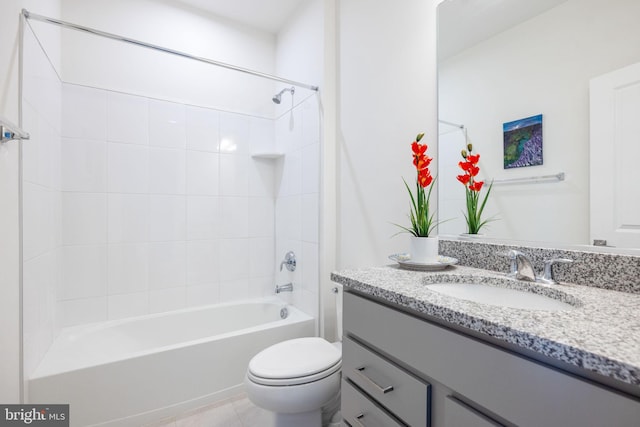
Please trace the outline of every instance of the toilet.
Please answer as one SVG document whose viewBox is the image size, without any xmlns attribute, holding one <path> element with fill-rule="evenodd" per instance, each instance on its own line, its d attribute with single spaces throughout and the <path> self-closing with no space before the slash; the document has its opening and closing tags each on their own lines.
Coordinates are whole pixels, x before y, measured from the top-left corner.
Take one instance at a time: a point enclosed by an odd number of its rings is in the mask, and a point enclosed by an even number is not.
<svg viewBox="0 0 640 427">
<path fill-rule="evenodd" d="M 273 413 L 274 427 L 330 427 L 340 425 L 340 390 L 342 357 L 341 346 L 342 290 L 340 286 L 336 310 L 339 342 L 331 343 L 320 337 L 307 337 L 288 340 L 273 345 L 263 350 L 253 357 L 249 363 L 245 378 L 245 388 L 251 403 Z"/>
</svg>

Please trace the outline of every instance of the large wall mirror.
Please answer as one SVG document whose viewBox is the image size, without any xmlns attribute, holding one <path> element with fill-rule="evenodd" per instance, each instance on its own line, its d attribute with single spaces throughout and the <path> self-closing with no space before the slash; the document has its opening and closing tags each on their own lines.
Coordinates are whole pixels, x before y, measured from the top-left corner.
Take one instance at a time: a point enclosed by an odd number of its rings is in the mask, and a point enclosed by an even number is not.
<svg viewBox="0 0 640 427">
<path fill-rule="evenodd" d="M 590 80 L 640 61 L 640 0 L 445 0 L 438 7 L 439 136 L 438 151 L 439 218 L 446 221 L 440 227 L 440 234 L 459 235 L 465 232 L 465 188 L 455 177 L 463 172 L 457 167 L 467 140 L 480 155 L 480 177 L 486 181 L 496 180 L 483 217 L 496 219 L 480 232 L 490 238 L 572 245 L 592 245 L 590 233 L 590 160 L 598 167 L 598 159 L 590 158 Z M 542 165 L 504 169 L 503 124 L 541 114 L 543 119 Z M 640 183 L 635 184 L 628 200 L 640 200 Z M 553 177 L 562 173 L 565 179 L 560 180 Z M 628 154 L 637 158 L 638 152 Z"/>
</svg>

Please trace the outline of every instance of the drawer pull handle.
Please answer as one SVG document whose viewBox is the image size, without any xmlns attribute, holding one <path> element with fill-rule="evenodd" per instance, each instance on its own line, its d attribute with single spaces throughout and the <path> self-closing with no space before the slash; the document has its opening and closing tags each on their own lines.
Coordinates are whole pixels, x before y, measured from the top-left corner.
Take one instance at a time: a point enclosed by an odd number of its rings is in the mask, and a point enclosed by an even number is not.
<svg viewBox="0 0 640 427">
<path fill-rule="evenodd" d="M 364 418 L 364 414 L 363 413 L 359 413 L 361 414 L 356 415 L 354 419 L 354 424 L 357 426 L 361 427 L 365 427 L 366 426 L 359 421 Z"/>
<path fill-rule="evenodd" d="M 384 387 L 381 386 L 362 372 L 366 369 L 363 365 L 362 367 L 358 367 L 354 372 L 359 376 L 365 381 L 371 385 L 383 394 L 385 394 L 394 390 L 394 387 L 391 385 Z"/>
</svg>

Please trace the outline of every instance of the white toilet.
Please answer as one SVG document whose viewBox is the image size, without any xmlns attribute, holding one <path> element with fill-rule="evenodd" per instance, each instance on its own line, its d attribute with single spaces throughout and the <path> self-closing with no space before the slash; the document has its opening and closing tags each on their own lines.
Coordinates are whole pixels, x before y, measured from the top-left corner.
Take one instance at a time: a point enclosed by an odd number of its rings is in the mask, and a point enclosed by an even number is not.
<svg viewBox="0 0 640 427">
<path fill-rule="evenodd" d="M 341 342 L 331 343 L 319 337 L 307 337 L 284 341 L 271 346 L 262 351 L 252 358 L 249 364 L 245 378 L 246 391 L 250 400 L 257 406 L 272 412 L 274 417 L 274 427 L 317 427 L 339 425 L 340 387 L 342 359 Z M 337 311 L 338 338 L 341 340 L 342 297 L 340 288 L 338 296 Z"/>
</svg>

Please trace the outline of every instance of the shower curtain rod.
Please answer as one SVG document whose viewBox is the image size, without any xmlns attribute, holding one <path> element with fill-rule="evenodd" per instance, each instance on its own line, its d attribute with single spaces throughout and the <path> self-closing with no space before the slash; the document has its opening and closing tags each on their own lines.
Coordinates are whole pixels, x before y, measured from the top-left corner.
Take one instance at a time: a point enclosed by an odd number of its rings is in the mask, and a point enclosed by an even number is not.
<svg viewBox="0 0 640 427">
<path fill-rule="evenodd" d="M 123 42 L 155 50 L 190 59 L 228 69 L 272 80 L 316 91 L 320 90 L 318 86 L 311 85 L 265 73 L 206 58 L 196 56 L 183 52 L 129 38 L 106 32 L 44 16 L 32 13 L 25 9 L 22 9 L 22 13 L 25 18 L 58 25 L 64 27 Z"/>
<path fill-rule="evenodd" d="M 459 124 L 439 119 L 438 121 L 441 123 L 443 123 L 452 126 L 457 127 L 461 129 L 463 129 L 466 127 L 462 124 Z"/>
</svg>

